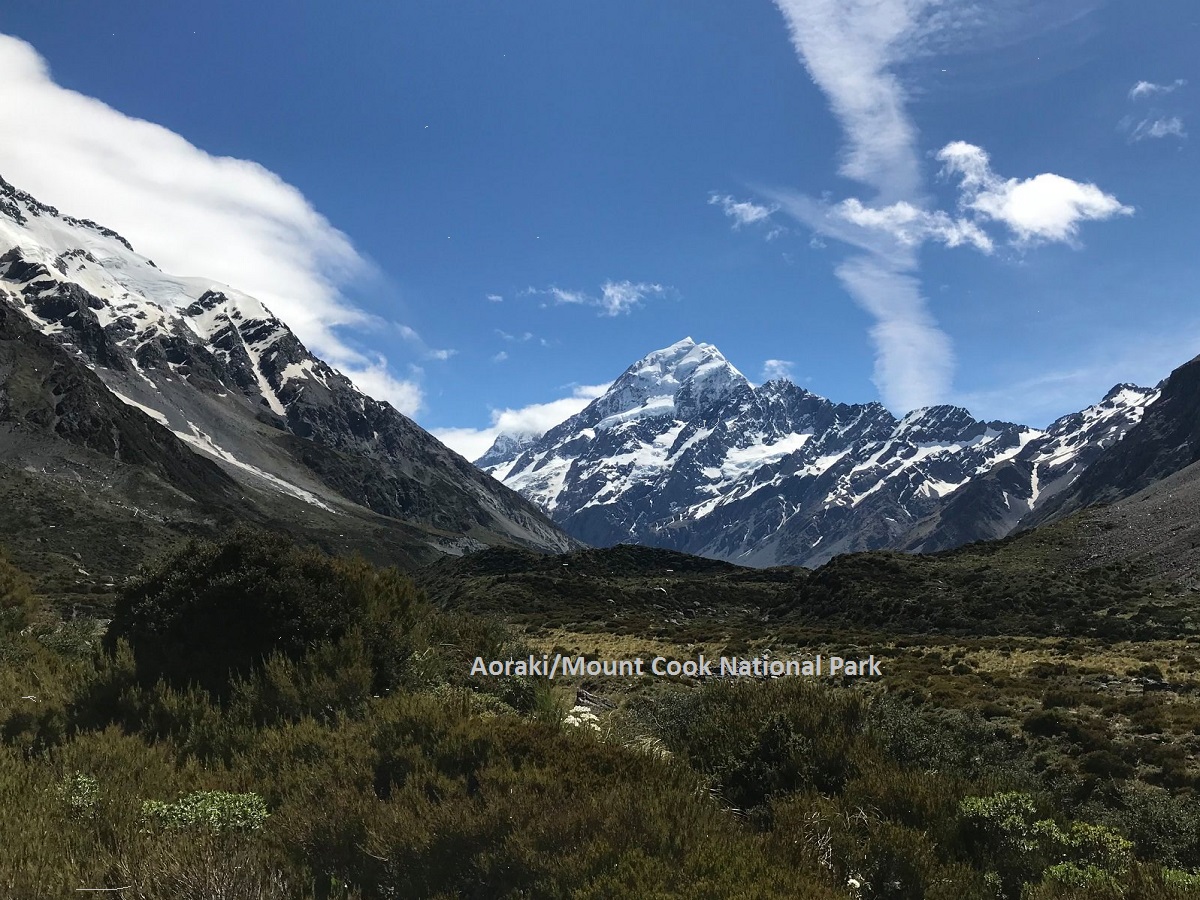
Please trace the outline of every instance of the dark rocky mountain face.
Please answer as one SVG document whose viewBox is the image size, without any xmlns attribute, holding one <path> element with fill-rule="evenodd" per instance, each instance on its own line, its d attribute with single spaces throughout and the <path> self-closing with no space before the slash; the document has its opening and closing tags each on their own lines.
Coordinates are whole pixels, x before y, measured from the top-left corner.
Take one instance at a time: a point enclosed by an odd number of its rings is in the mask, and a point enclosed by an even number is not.
<svg viewBox="0 0 1200 900">
<path fill-rule="evenodd" d="M 1056 518 L 1086 506 L 1112 503 L 1132 496 L 1200 461 L 1200 357 L 1196 357 L 1173 371 L 1161 386 L 1160 396 L 1126 438 L 1106 451 L 1067 489 L 1030 519 L 1034 524 Z"/>
<path fill-rule="evenodd" d="M 9 342 L 0 362 L 0 420 L 8 423 L 11 446 L 35 431 L 43 444 L 51 437 L 148 473 L 197 502 L 258 504 L 254 517 L 267 522 L 285 506 L 298 519 L 318 518 L 342 534 L 371 521 L 367 532 L 393 526 L 417 557 L 505 542 L 550 552 L 575 546 L 536 506 L 479 471 L 389 405 L 364 395 L 349 380 L 309 352 L 289 328 L 252 297 L 202 279 L 171 277 L 137 254 L 122 237 L 94 223 L 67 217 L 0 180 L 0 338 Z"/>
<path fill-rule="evenodd" d="M 1159 391 L 1122 383 L 1112 388 L 1098 404 L 1055 421 L 1039 436 L 1033 438 L 1015 456 L 978 475 L 948 497 L 930 517 L 919 524 L 903 547 L 924 552 L 948 549 L 973 541 L 997 539 L 1025 526 L 1056 505 L 1057 498 L 1074 484 L 1111 448 L 1117 446 L 1147 412 L 1155 407 Z"/>
<path fill-rule="evenodd" d="M 35 437 L 52 438 L 124 465 L 135 466 L 190 497 L 227 499 L 240 491 L 236 483 L 213 462 L 188 450 L 174 435 L 146 415 L 118 400 L 90 370 L 76 363 L 55 341 L 35 330 L 25 316 L 0 303 L 0 432 L 5 450 L 10 451 L 24 443 L 35 446 Z M 31 466 L 38 458 L 32 454 L 27 462 Z"/>
<path fill-rule="evenodd" d="M 839 405 L 781 379 L 755 388 L 713 347 L 687 339 L 641 359 L 622 374 L 605 395 L 537 440 L 501 438 L 478 463 L 498 478 L 533 499 L 573 536 L 596 545 L 636 542 L 752 565 L 819 564 L 840 553 L 880 548 L 939 549 L 1010 533 L 1028 514 L 1073 482 L 1088 465 L 1135 424 L 1156 392 L 1127 385 L 1117 386 L 1098 405 L 1056 421 L 1044 432 L 1011 423 L 977 421 L 964 409 L 944 405 L 916 410 L 899 420 L 878 403 Z"/>
</svg>

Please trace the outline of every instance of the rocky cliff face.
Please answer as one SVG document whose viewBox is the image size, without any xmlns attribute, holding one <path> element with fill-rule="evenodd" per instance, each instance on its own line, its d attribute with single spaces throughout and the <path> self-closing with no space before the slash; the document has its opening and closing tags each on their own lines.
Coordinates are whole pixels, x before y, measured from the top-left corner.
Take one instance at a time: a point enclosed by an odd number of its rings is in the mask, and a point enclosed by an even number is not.
<svg viewBox="0 0 1200 900">
<path fill-rule="evenodd" d="M 534 505 L 486 476 L 389 405 L 363 394 L 345 377 L 308 351 L 293 332 L 257 300 L 232 288 L 203 279 L 172 277 L 135 252 L 121 236 L 92 222 L 65 216 L 0 179 L 0 313 L 22 316 L 32 330 L 95 375 L 89 382 L 77 371 L 57 405 L 84 404 L 83 381 L 123 408 L 175 449 L 176 462 L 157 461 L 167 481 L 201 464 L 256 494 L 271 493 L 299 501 L 324 515 L 366 513 L 429 530 L 429 543 L 452 552 L 498 542 L 554 551 L 574 546 Z M 92 443 L 104 445 L 108 425 L 80 425 Z"/>
</svg>

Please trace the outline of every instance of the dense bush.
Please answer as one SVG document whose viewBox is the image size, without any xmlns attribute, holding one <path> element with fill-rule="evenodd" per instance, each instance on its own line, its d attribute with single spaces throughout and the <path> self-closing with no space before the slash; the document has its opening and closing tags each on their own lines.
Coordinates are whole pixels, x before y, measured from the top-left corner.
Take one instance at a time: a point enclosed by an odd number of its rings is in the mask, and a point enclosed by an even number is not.
<svg viewBox="0 0 1200 900">
<path fill-rule="evenodd" d="M 36 603 L 29 579 L 10 562 L 0 550 L 0 634 L 23 627 L 27 623 L 35 608 Z"/>
<path fill-rule="evenodd" d="M 106 641 L 110 649 L 123 639 L 132 647 L 139 677 L 146 683 L 162 678 L 177 686 L 193 683 L 220 694 L 226 693 L 232 676 L 246 674 L 273 653 L 295 660 L 317 646 L 342 639 L 353 630 L 360 631 L 371 652 L 374 686 L 381 690 L 397 680 L 406 655 L 406 631 L 419 595 L 411 582 L 393 570 L 377 571 L 363 561 L 334 559 L 314 550 L 302 549 L 277 536 L 242 529 L 220 544 L 194 541 L 149 567 L 120 595 Z"/>
</svg>

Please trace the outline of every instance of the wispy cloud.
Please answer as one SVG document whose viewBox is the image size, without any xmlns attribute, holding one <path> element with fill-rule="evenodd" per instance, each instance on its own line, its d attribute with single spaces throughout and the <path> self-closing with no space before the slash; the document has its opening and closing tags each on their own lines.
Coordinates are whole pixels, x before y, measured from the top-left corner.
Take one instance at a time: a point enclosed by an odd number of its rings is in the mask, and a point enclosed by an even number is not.
<svg viewBox="0 0 1200 900">
<path fill-rule="evenodd" d="M 548 297 L 554 304 L 590 306 L 597 308 L 602 316 L 616 316 L 629 313 L 648 298 L 665 296 L 670 289 L 658 283 L 622 281 L 604 281 L 598 293 L 594 294 L 579 290 L 568 290 L 553 286 L 544 289 L 528 288 L 521 293 L 527 295 Z"/>
<path fill-rule="evenodd" d="M 535 335 L 527 331 L 520 334 L 516 334 L 510 333 L 501 329 L 496 329 L 496 334 L 504 340 L 508 342 L 527 342 L 534 339 Z"/>
<path fill-rule="evenodd" d="M 1187 135 L 1182 117 L 1178 115 L 1158 115 L 1145 118 L 1137 121 L 1132 117 L 1126 117 L 1121 124 L 1122 128 L 1127 131 L 1131 142 L 1137 142 L 1148 139 L 1158 139 L 1170 137 L 1185 139 Z"/>
<path fill-rule="evenodd" d="M 914 247 L 931 240 L 943 243 L 951 247 L 969 244 L 986 253 L 993 252 L 993 243 L 991 239 L 975 222 L 961 218 L 955 218 L 942 211 L 929 211 L 906 201 L 899 201 L 887 207 L 868 207 L 856 198 L 850 198 L 834 206 L 834 212 L 853 225 L 885 233 L 903 246 Z"/>
<path fill-rule="evenodd" d="M 1152 139 L 1174 138 L 1185 139 L 1187 135 L 1182 115 L 1158 109 L 1151 109 L 1142 115 L 1128 115 L 1122 118 L 1118 124 L 1118 128 L 1126 133 L 1131 143 Z M 1149 98 L 1159 98 L 1171 94 L 1187 85 L 1186 79 L 1177 79 L 1171 83 L 1158 84 L 1147 81 L 1138 81 L 1129 92 L 1129 99 L 1135 102 Z"/>
<path fill-rule="evenodd" d="M 944 399 L 951 384 L 955 360 L 951 340 L 938 327 L 921 292 L 919 280 L 913 275 L 901 272 L 884 257 L 856 256 L 842 263 L 836 270 L 839 280 L 875 320 L 869 332 L 877 349 L 875 379 L 883 391 L 885 401 L 899 410 L 911 410 Z"/>
<path fill-rule="evenodd" d="M 905 109 L 907 94 L 893 68 L 918 51 L 918 37 L 929 30 L 924 16 L 932 0 L 776 0 L 796 51 L 816 85 L 823 91 L 847 138 L 840 170 L 843 175 L 876 191 L 874 206 L 892 211 L 872 218 L 864 204 L 846 206 L 833 214 L 822 203 L 791 194 L 781 205 L 808 226 L 834 237 L 844 237 L 868 253 L 842 263 L 837 275 L 856 302 L 876 319 L 870 333 L 876 349 L 875 381 L 886 404 L 902 411 L 938 401 L 948 391 L 953 365 L 950 343 L 929 312 L 913 273 L 918 266 L 914 245 L 907 245 L 895 233 L 869 234 L 918 208 L 921 182 L 916 130 Z M 906 225 L 927 232 L 939 223 L 916 215 Z"/>
<path fill-rule="evenodd" d="M 504 298 L 501 294 L 486 294 L 486 300 L 490 302 L 496 303 L 500 303 L 504 301 Z"/>
<path fill-rule="evenodd" d="M 613 316 L 627 313 L 639 305 L 646 297 L 663 295 L 666 289 L 661 284 L 641 282 L 635 283 L 626 280 L 617 282 L 606 282 L 601 288 L 600 306 L 606 315 Z"/>
<path fill-rule="evenodd" d="M 826 95 L 848 138 L 841 170 L 846 177 L 873 187 L 884 201 L 911 198 L 920 190 L 919 162 L 915 150 L 917 133 L 905 110 L 906 93 L 891 67 L 911 53 L 924 10 L 931 5 L 930 0 L 775 0 L 784 15 L 793 44 L 814 82 Z"/>
<path fill-rule="evenodd" d="M 1108 218 L 1133 211 L 1094 186 L 1047 173 L 1024 180 L 999 178 L 991 169 L 986 152 L 960 141 L 943 148 L 941 162 L 960 179 L 960 203 L 956 214 L 929 208 L 922 182 L 917 130 L 907 111 L 908 93 L 897 71 L 905 63 L 988 28 L 994 18 L 979 3 L 951 0 L 774 0 L 785 19 L 796 52 L 829 103 L 847 138 L 840 174 L 875 190 L 871 201 L 853 197 L 833 204 L 787 190 L 767 192 L 779 208 L 820 235 L 842 241 L 862 252 L 840 263 L 836 272 L 846 290 L 875 320 L 870 332 L 876 351 L 875 382 L 885 403 L 899 412 L 942 401 L 949 395 L 955 366 L 951 340 L 939 327 L 920 288 L 918 248 L 929 241 L 991 253 L 996 243 L 984 226 L 996 223 L 1008 228 L 1016 244 L 1074 240 L 1080 222 Z"/>
<path fill-rule="evenodd" d="M 709 205 L 715 205 L 721 208 L 725 216 L 733 220 L 733 226 L 735 230 L 745 226 L 768 221 L 778 207 L 774 206 L 769 207 L 749 201 L 739 201 L 729 195 L 723 195 L 711 193 L 708 201 Z"/>
<path fill-rule="evenodd" d="M 475 460 L 484 454 L 501 433 L 516 437 L 537 437 L 584 409 L 594 399 L 602 395 L 610 385 L 606 384 L 573 386 L 569 396 L 543 403 L 538 403 L 519 408 L 492 409 L 490 413 L 491 426 L 482 429 L 462 428 L 435 429 L 433 433 L 444 443 L 468 459 Z"/>
<path fill-rule="evenodd" d="M 491 357 L 491 361 L 495 363 L 500 363 L 509 360 L 509 355 L 507 351 L 500 351 Z"/>
<path fill-rule="evenodd" d="M 409 326 L 401 323 L 396 323 L 397 330 L 404 340 L 413 346 L 419 356 L 423 358 L 444 361 L 458 354 L 456 349 L 439 349 L 430 347 L 416 330 Z"/>
<path fill-rule="evenodd" d="M 981 387 L 956 394 L 951 401 L 969 409 L 979 418 L 1012 421 L 1043 427 L 1059 416 L 1083 409 L 1097 402 L 1118 382 L 1130 382 L 1151 388 L 1167 375 L 1170 366 L 1195 356 L 1200 344 L 1200 319 L 1180 321 L 1170 333 L 1131 334 L 1127 329 L 1116 329 L 1102 340 L 1068 348 L 1059 347 L 1051 354 L 1049 367 L 1030 376 L 1028 362 L 995 373 L 992 381 L 1000 387 Z"/>
<path fill-rule="evenodd" d="M 792 372 L 794 367 L 794 363 L 788 360 L 774 359 L 768 359 L 764 361 L 761 378 L 764 382 L 781 379 L 792 380 Z"/>
<path fill-rule="evenodd" d="M 373 319 L 346 300 L 339 287 L 372 272 L 348 238 L 321 216 L 297 189 L 255 162 L 211 155 L 166 128 L 127 115 L 99 101 L 55 84 L 45 62 L 32 46 L 16 38 L 0 34 L 0 104 L 12 122 L 37 123 L 35 127 L 7 127 L 0 131 L 0 171 L 7 180 L 73 215 L 90 218 L 115 229 L 164 270 L 178 275 L 208 277 L 254 295 L 288 323 L 311 349 L 342 370 L 364 390 L 412 415 L 422 404 L 419 385 L 388 373 L 385 358 L 357 349 L 344 333 L 369 328 Z"/>
<path fill-rule="evenodd" d="M 1176 79 L 1175 81 L 1165 84 L 1158 84 L 1143 80 L 1138 81 L 1129 91 L 1129 99 L 1136 100 L 1171 93 L 1186 85 L 1187 81 L 1183 79 Z"/>
</svg>

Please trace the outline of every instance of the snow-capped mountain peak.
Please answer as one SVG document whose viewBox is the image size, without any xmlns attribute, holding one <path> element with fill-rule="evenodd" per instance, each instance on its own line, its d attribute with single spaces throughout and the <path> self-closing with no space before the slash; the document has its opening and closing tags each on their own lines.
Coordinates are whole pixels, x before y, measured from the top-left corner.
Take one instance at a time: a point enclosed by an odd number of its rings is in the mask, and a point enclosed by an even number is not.
<svg viewBox="0 0 1200 900">
<path fill-rule="evenodd" d="M 745 377 L 729 363 L 715 346 L 687 337 L 671 346 L 649 353 L 622 373 L 604 395 L 594 401 L 585 412 L 594 428 L 607 429 L 641 417 L 688 415 L 727 396 L 739 386 L 749 386 Z"/>
<path fill-rule="evenodd" d="M 664 546 L 747 564 L 817 563 L 839 552 L 923 543 L 931 547 L 1008 533 L 1035 506 L 1078 475 L 1097 449 L 1119 438 L 1153 398 L 1153 391 L 1121 385 L 1096 406 L 1058 422 L 1045 432 L 1012 423 L 979 421 L 961 406 L 939 405 L 913 410 L 899 420 L 878 403 L 839 405 L 779 378 L 755 388 L 714 346 L 687 338 L 637 360 L 589 407 L 535 439 L 499 441 L 478 464 L 543 507 L 570 533 L 584 541 L 603 545 L 626 541 Z M 942 521 L 938 516 L 981 491 L 982 495 Z"/>
</svg>

